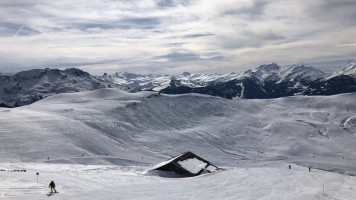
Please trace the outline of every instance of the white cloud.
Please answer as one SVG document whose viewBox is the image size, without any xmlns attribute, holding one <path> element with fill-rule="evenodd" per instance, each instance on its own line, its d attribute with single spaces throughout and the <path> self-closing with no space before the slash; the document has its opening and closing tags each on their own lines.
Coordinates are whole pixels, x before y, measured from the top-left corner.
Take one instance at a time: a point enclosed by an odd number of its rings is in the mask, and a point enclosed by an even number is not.
<svg viewBox="0 0 356 200">
<path fill-rule="evenodd" d="M 140 73 L 180 73 L 180 70 L 195 72 L 240 71 L 264 63 L 275 62 L 281 64 L 301 63 L 306 61 L 321 62 L 336 60 L 349 59 L 354 56 L 356 27 L 354 12 L 356 4 L 349 0 L 313 1 L 298 1 L 278 0 L 274 1 L 256 0 L 223 0 L 219 1 L 199 0 L 194 1 L 184 0 L 123 0 L 119 1 L 107 0 L 86 1 L 80 0 L 74 2 L 64 1 L 51 1 L 39 0 L 32 3 L 21 3 L 9 0 L 0 2 L 0 43 L 0 71 L 15 71 L 37 67 L 81 67 L 93 73 L 110 72 L 123 70 Z"/>
</svg>

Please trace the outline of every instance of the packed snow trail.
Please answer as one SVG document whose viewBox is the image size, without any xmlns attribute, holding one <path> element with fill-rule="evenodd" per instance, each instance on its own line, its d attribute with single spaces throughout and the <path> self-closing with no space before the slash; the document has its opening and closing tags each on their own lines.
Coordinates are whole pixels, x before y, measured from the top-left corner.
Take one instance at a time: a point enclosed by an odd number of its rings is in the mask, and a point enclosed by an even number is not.
<svg viewBox="0 0 356 200">
<path fill-rule="evenodd" d="M 144 169 L 136 167 L 117 167 L 110 165 L 85 165 L 29 163 L 19 165 L 27 169 L 27 173 L 1 172 L 0 183 L 0 198 L 5 199 L 45 199 L 49 190 L 48 185 L 51 180 L 55 181 L 59 193 L 50 197 L 56 199 L 169 199 L 265 199 L 327 199 L 331 198 L 342 199 L 352 199 L 355 194 L 356 181 L 355 177 L 317 170 L 309 172 L 307 168 L 295 165 L 289 170 L 286 163 L 268 164 L 261 166 L 245 166 L 230 168 L 226 171 L 189 178 L 182 178 L 178 179 L 153 176 L 144 173 Z M 37 184 L 35 174 L 38 170 L 40 172 L 39 183 Z M 1 163 L 0 168 L 10 167 L 9 164 Z"/>
</svg>

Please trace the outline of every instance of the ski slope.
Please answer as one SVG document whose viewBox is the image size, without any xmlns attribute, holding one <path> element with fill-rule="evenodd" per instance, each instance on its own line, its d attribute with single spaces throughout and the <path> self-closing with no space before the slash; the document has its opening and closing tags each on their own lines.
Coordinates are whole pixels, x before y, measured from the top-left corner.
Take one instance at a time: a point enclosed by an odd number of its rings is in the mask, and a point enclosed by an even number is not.
<svg viewBox="0 0 356 200">
<path fill-rule="evenodd" d="M 355 93 L 330 96 L 296 97 L 262 100 L 232 100 L 196 94 L 176 95 L 159 95 L 153 92 L 128 93 L 118 89 L 100 89 L 96 91 L 54 95 L 30 105 L 11 109 L 0 108 L 0 169 L 9 170 L 26 169 L 27 172 L 0 171 L 0 197 L 12 199 L 47 199 L 48 185 L 52 179 L 56 182 L 59 193 L 49 197 L 57 199 L 247 199 L 348 199 L 355 196 L 356 151 L 356 112 Z M 176 156 L 185 151 L 191 151 L 217 166 L 229 169 L 225 171 L 192 178 L 178 179 L 167 179 L 144 172 L 156 164 Z M 35 172 L 40 172 L 38 185 Z M 312 166 L 312 172 L 308 172 L 308 166 Z M 292 164 L 292 169 L 288 170 L 288 164 Z"/>
<path fill-rule="evenodd" d="M 34 164 L 23 163 L 19 164 L 0 164 L 0 168 L 28 168 L 27 173 L 1 172 L 0 199 L 46 199 L 49 191 L 48 186 L 51 180 L 55 181 L 58 194 L 51 195 L 50 199 L 95 199 L 99 200 L 114 199 L 235 199 L 304 199 L 308 200 L 321 199 L 340 199 L 349 200 L 355 197 L 356 180 L 354 176 L 349 176 L 318 170 L 309 171 L 304 167 L 293 165 L 290 171 L 285 164 L 277 163 L 269 163 L 262 165 L 241 164 L 220 173 L 210 174 L 189 178 L 165 178 L 148 175 L 136 167 L 123 167 L 111 165 L 85 165 L 63 164 L 48 164 L 40 163 Z M 39 174 L 38 183 L 35 174 L 38 170 Z"/>
</svg>

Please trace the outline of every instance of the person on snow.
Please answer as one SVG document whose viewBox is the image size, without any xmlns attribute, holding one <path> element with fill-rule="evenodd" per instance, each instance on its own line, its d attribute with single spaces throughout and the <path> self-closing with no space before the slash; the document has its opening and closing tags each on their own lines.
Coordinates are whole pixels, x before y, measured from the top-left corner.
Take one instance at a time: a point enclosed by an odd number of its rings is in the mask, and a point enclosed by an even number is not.
<svg viewBox="0 0 356 200">
<path fill-rule="evenodd" d="M 56 189 L 54 188 L 56 187 L 54 181 L 50 181 L 52 182 L 49 184 L 49 187 L 51 191 L 52 194 L 54 190 L 55 193 L 57 193 Z"/>
<path fill-rule="evenodd" d="M 289 165 L 289 169 L 291 169 L 291 165 Z"/>
</svg>

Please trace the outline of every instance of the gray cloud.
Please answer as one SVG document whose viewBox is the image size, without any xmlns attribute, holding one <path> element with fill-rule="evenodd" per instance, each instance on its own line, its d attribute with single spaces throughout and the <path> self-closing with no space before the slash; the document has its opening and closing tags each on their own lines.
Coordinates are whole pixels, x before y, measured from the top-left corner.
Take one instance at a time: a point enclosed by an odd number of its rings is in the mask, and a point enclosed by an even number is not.
<svg viewBox="0 0 356 200">
<path fill-rule="evenodd" d="M 273 40 L 277 40 L 286 39 L 283 36 L 272 32 L 273 31 L 269 31 L 258 33 L 254 32 L 250 30 L 244 30 L 243 32 L 242 30 L 242 35 L 243 35 L 249 39 L 254 40 L 266 41 Z"/>
<path fill-rule="evenodd" d="M 214 35 L 215 34 L 207 33 L 205 34 L 189 34 L 182 37 L 185 38 L 194 38 L 205 37 Z"/>
<path fill-rule="evenodd" d="M 40 34 L 41 32 L 30 28 L 22 24 L 8 23 L 4 22 L 0 22 L 0 36 L 5 36 L 9 37 L 10 36 L 12 37 L 16 35 L 17 36 L 28 36 Z"/>
<path fill-rule="evenodd" d="M 356 6 L 356 1 L 350 0 L 323 0 L 316 6 L 309 8 L 306 10 L 307 12 L 314 20 L 322 22 L 326 20 L 330 23 L 331 26 L 350 25 L 354 26 L 355 24 L 356 26 L 356 14 L 355 10 Z"/>
<path fill-rule="evenodd" d="M 200 60 L 201 59 L 199 54 L 197 54 L 189 52 L 182 52 L 184 53 L 178 52 L 173 52 L 165 55 L 154 57 L 157 59 L 168 59 L 169 62 L 182 62 L 193 61 Z"/>
<path fill-rule="evenodd" d="M 248 5 L 241 8 L 227 8 L 227 10 L 222 14 L 227 15 L 242 15 L 251 19 L 252 19 L 263 16 L 265 11 L 265 9 L 268 4 L 268 2 L 264 0 L 253 0 L 251 5 Z"/>
<path fill-rule="evenodd" d="M 189 5 L 190 1 L 191 0 L 156 0 L 157 6 L 162 8 L 171 7 L 175 7 L 179 5 L 185 6 Z"/>
<path fill-rule="evenodd" d="M 252 17 L 259 16 L 263 15 L 265 11 L 265 7 L 268 5 L 267 1 L 263 0 L 254 0 L 252 6 L 243 8 L 239 10 L 238 9 L 238 13 L 250 16 Z"/>
<path fill-rule="evenodd" d="M 187 51 L 174 51 L 176 52 L 167 53 L 169 54 L 154 57 L 154 59 L 167 59 L 167 62 L 188 62 L 214 60 L 220 60 L 224 58 L 224 57 L 220 55 L 221 54 L 214 52 L 209 52 L 204 54 L 207 56 L 205 56 L 195 53 Z"/>
<path fill-rule="evenodd" d="M 65 29 L 77 29 L 81 31 L 89 31 L 99 29 L 103 30 L 124 29 L 153 29 L 158 27 L 161 23 L 161 19 L 159 18 L 153 18 L 155 17 L 147 18 L 140 17 L 136 18 L 130 17 L 129 18 L 125 18 L 115 21 L 111 21 L 103 22 L 105 21 L 95 23 L 91 22 L 88 23 L 86 22 L 67 24 L 66 25 Z"/>
<path fill-rule="evenodd" d="M 34 1 L 24 1 L 2 0 L 0 6 L 0 72 L 36 67 L 59 66 L 76 66 L 97 72 L 102 71 L 126 70 L 133 69 L 137 72 L 159 71 L 166 73 L 183 71 L 240 71 L 245 68 L 274 61 L 282 65 L 301 62 L 328 63 L 333 60 L 349 59 L 354 57 L 355 46 L 346 44 L 355 44 L 356 24 L 356 2 L 352 0 L 307 0 L 293 1 L 277 0 L 273 1 L 259 0 L 246 0 L 237 2 L 229 0 L 210 1 L 202 0 L 99 0 L 95 1 L 79 0 L 75 2 L 38 0 Z"/>
<path fill-rule="evenodd" d="M 175 43 L 169 43 L 165 44 L 166 46 L 171 47 L 181 47 L 185 44 L 187 43 L 179 42 L 181 43 L 177 42 Z"/>
<path fill-rule="evenodd" d="M 263 45 L 280 43 L 284 43 L 286 38 L 284 36 L 274 33 L 271 31 L 266 31 L 257 33 L 253 31 L 249 30 L 243 30 L 241 33 L 235 36 L 222 37 L 220 40 L 223 48 L 230 49 L 240 49 L 248 47 L 252 47 L 256 48 L 264 46 Z"/>
</svg>

